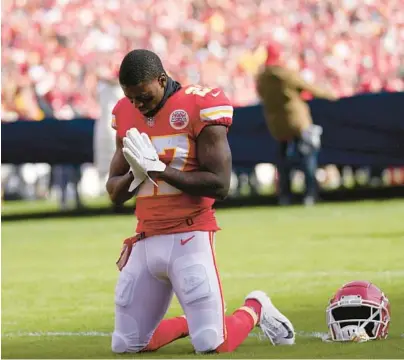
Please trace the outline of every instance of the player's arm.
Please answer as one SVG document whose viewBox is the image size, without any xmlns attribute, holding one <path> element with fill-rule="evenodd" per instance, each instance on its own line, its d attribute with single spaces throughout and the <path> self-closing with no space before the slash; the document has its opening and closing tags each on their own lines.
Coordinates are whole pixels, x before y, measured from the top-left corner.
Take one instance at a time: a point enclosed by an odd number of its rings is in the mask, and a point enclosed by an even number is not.
<svg viewBox="0 0 404 360">
<path fill-rule="evenodd" d="M 299 91 L 307 91 L 311 93 L 314 97 L 321 98 L 334 101 L 337 100 L 337 96 L 331 92 L 318 86 L 312 84 L 304 80 L 299 74 L 285 69 L 284 72 L 284 79 L 288 82 L 290 86 L 296 87 Z"/>
<path fill-rule="evenodd" d="M 109 177 L 106 186 L 109 196 L 112 202 L 116 204 L 121 204 L 133 197 L 136 191 L 130 192 L 128 190 L 130 185 L 134 178 L 132 172 L 128 172 L 130 168 L 122 152 L 123 145 L 122 141 L 117 134 L 116 139 L 116 150 L 114 155 L 111 161 L 110 168 Z"/>
<path fill-rule="evenodd" d="M 163 172 L 157 173 L 150 173 L 151 176 L 158 176 L 162 180 L 190 195 L 199 196 L 204 196 L 222 200 L 228 195 L 230 184 L 232 162 L 231 153 L 227 137 L 227 127 L 223 125 L 210 125 L 203 128 L 196 141 L 197 149 L 197 157 L 201 171 L 185 172 L 167 166 Z"/>
</svg>

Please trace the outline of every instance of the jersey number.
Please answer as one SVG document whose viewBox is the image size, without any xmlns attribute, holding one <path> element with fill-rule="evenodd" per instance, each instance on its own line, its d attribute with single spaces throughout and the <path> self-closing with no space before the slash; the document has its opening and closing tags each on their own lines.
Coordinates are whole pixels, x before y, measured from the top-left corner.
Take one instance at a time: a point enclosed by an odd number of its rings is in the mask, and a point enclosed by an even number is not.
<svg viewBox="0 0 404 360">
<path fill-rule="evenodd" d="M 187 134 L 175 134 L 177 135 L 160 136 L 152 137 L 151 140 L 157 151 L 159 156 L 169 157 L 172 159 L 166 164 L 181 171 L 184 170 L 189 155 L 190 147 L 188 136 Z M 143 197 L 182 194 L 182 191 L 175 188 L 164 181 L 157 181 L 159 187 L 155 187 L 151 182 L 147 180 L 140 187 L 137 197 Z"/>
<path fill-rule="evenodd" d="M 186 94 L 190 94 L 197 95 L 203 97 L 213 90 L 212 89 L 212 88 L 207 87 L 195 86 L 189 86 L 185 91 Z"/>
</svg>

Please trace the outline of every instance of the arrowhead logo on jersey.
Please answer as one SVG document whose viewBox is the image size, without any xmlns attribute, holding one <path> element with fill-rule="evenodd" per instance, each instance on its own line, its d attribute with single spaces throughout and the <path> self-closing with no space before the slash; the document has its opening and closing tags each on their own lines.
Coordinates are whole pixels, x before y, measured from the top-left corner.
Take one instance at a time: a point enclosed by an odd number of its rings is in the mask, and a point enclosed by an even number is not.
<svg viewBox="0 0 404 360">
<path fill-rule="evenodd" d="M 177 130 L 181 130 L 185 128 L 186 128 L 189 123 L 189 118 L 188 114 L 185 110 L 179 109 L 172 112 L 169 119 L 170 125 L 173 129 Z"/>
</svg>

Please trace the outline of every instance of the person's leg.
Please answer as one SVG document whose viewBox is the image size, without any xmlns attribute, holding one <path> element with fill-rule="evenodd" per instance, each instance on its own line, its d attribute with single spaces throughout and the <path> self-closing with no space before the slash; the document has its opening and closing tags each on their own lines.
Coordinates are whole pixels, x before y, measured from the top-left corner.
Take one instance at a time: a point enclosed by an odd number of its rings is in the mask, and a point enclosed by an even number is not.
<svg viewBox="0 0 404 360">
<path fill-rule="evenodd" d="M 150 238 L 137 242 L 133 248 L 127 263 L 120 273 L 115 293 L 115 328 L 112 337 L 112 351 L 116 353 L 135 352 L 154 350 L 178 337 L 178 321 L 174 321 L 173 331 L 169 329 L 169 335 L 162 337 L 161 333 L 167 333 L 167 324 L 169 320 L 162 320 L 168 308 L 172 298 L 172 286 L 168 279 L 160 278 L 156 277 L 150 270 L 148 264 L 148 254 L 146 251 L 146 243 L 154 239 Z M 181 319 L 182 327 L 180 330 L 187 330 Z"/>
<path fill-rule="evenodd" d="M 72 181 L 74 193 L 75 198 L 76 208 L 81 208 L 82 206 L 79 189 L 79 185 L 81 178 L 81 166 L 79 165 L 72 165 Z"/>
<path fill-rule="evenodd" d="M 224 316 L 224 303 L 221 285 L 217 269 L 214 251 L 214 232 L 191 232 L 187 233 L 177 234 L 173 250 L 173 255 L 169 272 L 171 281 L 175 292 L 187 318 L 191 340 L 196 353 L 217 352 L 227 352 L 232 351 L 242 343 L 257 323 L 258 316 L 253 309 L 245 304 L 237 310 L 230 316 Z"/>
<path fill-rule="evenodd" d="M 292 192 L 291 189 L 291 179 L 292 163 L 290 154 L 287 153 L 290 152 L 290 148 L 291 144 L 288 142 L 279 142 L 279 157 L 277 169 L 278 170 L 279 186 L 279 205 L 287 205 L 291 203 Z"/>
<path fill-rule="evenodd" d="M 154 351 L 178 339 L 186 337 L 189 335 L 187 320 L 184 316 L 179 316 L 181 317 L 176 317 L 162 320 L 156 329 L 153 335 L 148 344 L 142 351 Z"/>
<path fill-rule="evenodd" d="M 64 165 L 54 165 L 53 168 L 53 180 L 54 184 L 58 191 L 59 205 L 62 210 L 68 209 L 67 208 L 67 190 L 68 180 L 65 173 Z"/>
<path fill-rule="evenodd" d="M 316 174 L 318 166 L 318 151 L 314 149 L 306 154 L 302 154 L 302 167 L 305 177 L 305 185 L 306 187 L 304 197 L 304 203 L 307 205 L 311 205 L 315 203 L 318 197 L 318 183 L 316 178 Z"/>
<path fill-rule="evenodd" d="M 255 166 L 253 166 L 248 168 L 248 183 L 250 190 L 250 196 L 253 195 L 259 195 L 259 190 L 258 192 L 259 185 L 255 169 Z"/>
</svg>

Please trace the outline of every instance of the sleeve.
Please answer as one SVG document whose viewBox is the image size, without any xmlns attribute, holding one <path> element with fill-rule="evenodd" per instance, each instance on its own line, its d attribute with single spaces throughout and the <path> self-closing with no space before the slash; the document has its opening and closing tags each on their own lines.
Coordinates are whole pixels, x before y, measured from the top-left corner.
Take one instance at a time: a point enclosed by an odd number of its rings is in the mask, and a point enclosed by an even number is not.
<svg viewBox="0 0 404 360">
<path fill-rule="evenodd" d="M 312 94 L 314 97 L 327 99 L 330 100 L 334 100 L 335 96 L 330 92 L 322 88 L 309 83 L 302 78 L 299 74 L 292 72 L 287 72 L 286 77 L 287 80 L 290 85 L 300 90 L 301 91 L 306 91 Z"/>
<path fill-rule="evenodd" d="M 117 122 L 116 118 L 120 102 L 119 100 L 116 105 L 114 107 L 112 111 L 111 126 L 114 130 L 117 130 Z"/>
<path fill-rule="evenodd" d="M 227 127 L 230 127 L 232 123 L 233 113 L 233 107 L 230 102 L 230 101 L 221 89 L 217 88 L 213 88 L 208 90 L 203 96 L 195 94 L 198 115 L 193 127 L 194 135 L 196 138 L 205 126 L 214 125 L 223 125 Z"/>
</svg>

